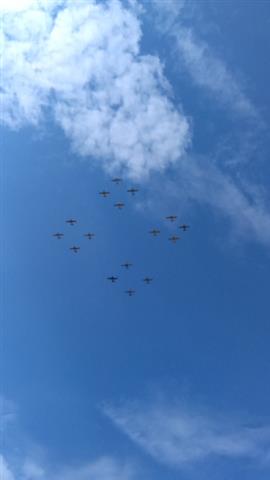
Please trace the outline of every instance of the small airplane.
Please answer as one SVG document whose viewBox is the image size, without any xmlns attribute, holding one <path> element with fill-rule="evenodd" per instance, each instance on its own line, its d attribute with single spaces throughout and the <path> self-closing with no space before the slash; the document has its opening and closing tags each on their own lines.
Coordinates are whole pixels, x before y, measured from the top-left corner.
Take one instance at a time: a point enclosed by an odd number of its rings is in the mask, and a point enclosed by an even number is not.
<svg viewBox="0 0 270 480">
<path fill-rule="evenodd" d="M 130 266 L 131 268 L 132 264 L 133 263 L 126 262 L 122 264 L 121 265 L 121 266 L 127 268 L 125 269 L 129 269 Z"/>
<path fill-rule="evenodd" d="M 117 177 L 115 178 L 113 178 L 112 181 L 113 182 L 118 185 L 119 184 L 122 182 L 122 179 Z"/>
<path fill-rule="evenodd" d="M 183 224 L 178 227 L 184 231 L 186 231 L 191 227 L 189 225 Z"/>
<path fill-rule="evenodd" d="M 152 230 L 148 232 L 154 236 L 158 236 L 156 235 L 160 234 L 160 230 L 156 229 L 152 229 Z"/>
<path fill-rule="evenodd" d="M 174 243 L 180 239 L 181 238 L 175 235 L 174 235 L 170 237 L 169 236 L 169 240 L 173 242 Z"/>
<path fill-rule="evenodd" d="M 61 233 L 57 232 L 58 233 L 54 233 L 52 236 L 56 237 L 58 240 L 62 238 L 64 235 L 65 234 Z"/>
<path fill-rule="evenodd" d="M 139 190 L 138 188 L 131 188 L 127 190 L 127 192 L 132 194 L 133 197 Z"/>
<path fill-rule="evenodd" d="M 110 276 L 112 277 L 107 277 L 107 280 L 109 280 L 113 283 L 115 283 L 118 279 L 118 277 Z"/>
<path fill-rule="evenodd" d="M 122 209 L 123 208 L 125 204 L 121 202 L 117 202 L 119 203 L 115 203 L 114 206 L 119 209 Z"/>
<path fill-rule="evenodd" d="M 104 191 L 104 190 L 98 193 L 102 196 L 104 197 L 102 198 L 106 198 L 110 193 L 109 191 Z"/>
<path fill-rule="evenodd" d="M 87 233 L 83 235 L 85 236 L 84 237 L 88 238 L 90 240 L 96 235 L 93 233 Z"/>
<path fill-rule="evenodd" d="M 126 290 L 125 293 L 127 293 L 130 297 L 135 294 L 135 290 L 129 289 L 130 290 Z"/>
<path fill-rule="evenodd" d="M 70 251 L 71 249 L 74 253 L 78 253 L 78 252 L 80 249 L 80 247 L 76 246 L 72 246 L 74 247 L 70 247 Z"/>
<path fill-rule="evenodd" d="M 143 280 L 146 284 L 150 284 L 153 280 L 153 278 L 147 277 L 146 276 Z"/>
<path fill-rule="evenodd" d="M 68 219 L 70 220 L 66 220 L 66 224 L 67 223 L 73 226 L 76 222 L 77 224 L 77 220 L 73 219 Z"/>
<path fill-rule="evenodd" d="M 175 215 L 170 215 L 165 217 L 166 219 L 171 221 L 172 222 L 176 220 L 177 218 L 177 216 Z"/>
</svg>

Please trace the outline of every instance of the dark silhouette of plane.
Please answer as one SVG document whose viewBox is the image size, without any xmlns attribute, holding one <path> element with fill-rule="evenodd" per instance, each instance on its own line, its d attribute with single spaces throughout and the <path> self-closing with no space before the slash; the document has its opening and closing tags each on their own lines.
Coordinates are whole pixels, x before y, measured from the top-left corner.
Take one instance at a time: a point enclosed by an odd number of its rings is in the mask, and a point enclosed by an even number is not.
<svg viewBox="0 0 270 480">
<path fill-rule="evenodd" d="M 115 283 L 118 279 L 118 277 L 110 276 L 112 277 L 107 277 L 107 280 L 109 280 L 113 283 Z"/>
<path fill-rule="evenodd" d="M 176 243 L 176 241 L 177 241 L 181 238 L 178 236 L 174 235 L 170 237 L 169 236 L 169 240 L 173 242 L 171 243 Z"/>
<path fill-rule="evenodd" d="M 172 222 L 176 220 L 177 218 L 177 216 L 175 215 L 170 215 L 165 217 L 166 219 L 171 221 Z"/>
<path fill-rule="evenodd" d="M 117 177 L 115 178 L 113 178 L 112 181 L 113 182 L 118 185 L 119 184 L 122 182 L 122 179 Z"/>
<path fill-rule="evenodd" d="M 160 230 L 158 229 L 153 229 L 150 231 L 148 232 L 154 236 L 158 236 L 156 235 L 160 234 Z"/>
<path fill-rule="evenodd" d="M 139 190 L 138 188 L 131 188 L 127 190 L 127 192 L 132 194 L 133 197 Z"/>
<path fill-rule="evenodd" d="M 130 266 L 131 268 L 132 264 L 133 263 L 126 262 L 122 264 L 121 265 L 121 266 L 127 268 L 125 269 L 129 269 Z"/>
<path fill-rule="evenodd" d="M 105 198 L 111 193 L 108 191 L 104 191 L 104 190 L 98 193 Z"/>
<path fill-rule="evenodd" d="M 146 284 L 150 284 L 153 280 L 153 278 L 147 277 L 146 276 L 143 280 Z"/>
<path fill-rule="evenodd" d="M 121 202 L 117 202 L 119 203 L 115 203 L 114 206 L 119 209 L 122 209 L 123 208 L 125 204 Z"/>
<path fill-rule="evenodd" d="M 72 246 L 74 247 L 70 247 L 70 251 L 71 250 L 75 253 L 79 253 L 77 252 L 81 249 L 80 248 L 79 246 Z"/>
<path fill-rule="evenodd" d="M 52 236 L 56 237 L 58 240 L 62 238 L 64 235 L 65 234 L 61 233 L 57 232 L 58 233 L 54 233 Z"/>
<path fill-rule="evenodd" d="M 96 235 L 93 233 L 87 233 L 83 235 L 85 236 L 84 237 L 88 238 L 90 240 Z"/>
<path fill-rule="evenodd" d="M 77 220 L 73 219 L 68 219 L 70 220 L 66 220 L 66 224 L 67 223 L 73 226 L 76 222 L 77 224 Z"/>
<path fill-rule="evenodd" d="M 184 232 L 188 230 L 190 227 L 189 225 L 183 224 L 178 227 L 184 231 Z"/>
<path fill-rule="evenodd" d="M 129 289 L 124 292 L 130 296 L 130 297 L 135 294 L 135 290 Z"/>
</svg>

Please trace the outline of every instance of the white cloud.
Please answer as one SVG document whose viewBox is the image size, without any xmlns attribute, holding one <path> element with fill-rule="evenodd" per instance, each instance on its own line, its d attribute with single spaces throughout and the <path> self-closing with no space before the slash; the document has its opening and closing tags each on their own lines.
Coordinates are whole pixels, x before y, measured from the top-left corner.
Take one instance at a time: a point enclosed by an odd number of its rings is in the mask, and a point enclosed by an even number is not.
<svg viewBox="0 0 270 480">
<path fill-rule="evenodd" d="M 257 241 L 266 246 L 270 245 L 270 223 L 269 208 L 267 204 L 265 193 L 259 186 L 255 186 L 247 182 L 242 182 L 237 185 L 234 180 L 204 158 L 200 159 L 193 158 L 179 173 L 180 181 L 185 187 L 186 197 L 193 201 L 210 206 L 212 210 L 228 218 L 231 222 L 236 237 L 241 238 L 248 238 L 253 241 Z M 179 188 L 179 184 L 175 189 L 177 194 Z"/>
<path fill-rule="evenodd" d="M 42 0 L 33 0 L 31 6 L 22 11 L 3 11 L 2 41 L 4 45 L 2 59 L 1 117 L 3 122 L 15 129 L 27 124 L 39 125 L 49 106 L 56 121 L 63 129 L 76 151 L 82 155 L 100 159 L 107 169 L 124 168 L 127 174 L 135 178 L 142 178 L 152 171 L 160 171 L 179 161 L 185 152 L 190 139 L 189 123 L 183 113 L 175 108 L 170 98 L 170 90 L 162 71 L 158 57 L 140 54 L 141 27 L 135 10 L 127 9 L 117 0 L 99 3 L 94 0 L 87 2 L 73 2 L 69 0 L 58 0 L 46 3 Z"/>
<path fill-rule="evenodd" d="M 218 457 L 232 459 L 243 458 L 261 461 L 267 458 L 270 446 L 270 428 L 246 428 L 224 419 L 217 418 L 213 415 L 198 412 L 194 410 L 181 407 L 157 406 L 149 407 L 145 405 L 141 407 L 137 406 L 120 408 L 106 407 L 105 413 L 130 439 L 158 461 L 172 467 L 181 468 Z"/>
<path fill-rule="evenodd" d="M 134 466 L 130 463 L 126 462 L 122 462 L 112 457 L 101 457 L 93 461 L 83 465 L 80 464 L 75 467 L 62 466 L 58 467 L 50 468 L 41 467 L 39 464 L 32 460 L 27 459 L 22 466 L 18 466 L 18 460 L 16 466 L 8 465 L 7 459 L 0 455 L 0 476 L 1 480 L 38 480 L 40 479 L 61 480 L 133 480 L 138 479 Z"/>
<path fill-rule="evenodd" d="M 37 463 L 31 459 L 27 458 L 24 463 L 22 467 L 22 471 L 24 476 L 26 480 L 34 480 L 41 479 L 45 477 L 45 472 L 43 468 Z"/>
<path fill-rule="evenodd" d="M 1 454 L 0 456 L 0 476 L 1 480 L 15 480 L 15 477 L 11 471 L 5 459 Z"/>
<path fill-rule="evenodd" d="M 189 23 L 192 19 L 193 12 L 192 3 L 185 0 L 176 1 L 174 0 L 169 0 L 165 2 L 157 0 L 150 0 L 156 12 L 156 27 L 164 34 L 168 34 L 174 46 L 174 61 L 178 66 L 180 73 L 184 68 L 191 77 L 194 83 L 212 94 L 216 101 L 244 117 L 259 121 L 260 123 L 259 115 L 255 107 L 244 91 L 243 87 L 224 60 L 218 57 L 213 48 L 195 34 L 193 27 L 186 27 L 186 17 Z M 178 52 L 179 58 L 175 58 Z"/>
<path fill-rule="evenodd" d="M 258 116 L 255 108 L 243 91 L 243 90 L 223 60 L 217 57 L 206 43 L 196 37 L 191 29 L 187 29 L 182 27 L 178 32 L 174 31 L 174 35 L 180 56 L 182 59 L 187 70 L 196 84 L 211 92 L 215 97 L 217 101 L 221 102 L 233 110 L 245 116 L 250 117 L 257 118 Z"/>
<path fill-rule="evenodd" d="M 84 466 L 80 466 L 76 468 L 70 468 L 64 469 L 57 474 L 51 476 L 52 480 L 120 480 L 130 480 L 135 479 L 134 471 L 132 467 L 128 464 L 122 463 L 110 457 L 103 457 L 92 463 Z"/>
</svg>

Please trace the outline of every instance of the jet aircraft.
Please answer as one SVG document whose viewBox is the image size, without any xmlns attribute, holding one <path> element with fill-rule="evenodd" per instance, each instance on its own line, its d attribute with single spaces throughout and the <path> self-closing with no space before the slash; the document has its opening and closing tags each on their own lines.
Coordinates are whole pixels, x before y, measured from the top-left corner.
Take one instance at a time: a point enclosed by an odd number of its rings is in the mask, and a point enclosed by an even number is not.
<svg viewBox="0 0 270 480">
<path fill-rule="evenodd" d="M 170 215 L 165 217 L 166 219 L 171 221 L 172 222 L 176 220 L 177 216 L 175 215 Z"/>
<path fill-rule="evenodd" d="M 110 193 L 111 192 L 107 191 L 104 190 L 98 193 L 102 196 L 104 197 L 102 198 L 106 198 Z"/>
<path fill-rule="evenodd" d="M 122 264 L 121 265 L 121 266 L 127 268 L 125 269 L 129 269 L 130 266 L 131 268 L 132 264 L 133 263 L 126 262 Z"/>
<path fill-rule="evenodd" d="M 158 236 L 156 235 L 160 234 L 160 230 L 156 229 L 152 229 L 152 230 L 148 232 L 154 236 Z"/>
<path fill-rule="evenodd" d="M 174 235 L 170 237 L 169 236 L 169 240 L 173 242 L 174 243 L 180 239 L 181 238 L 175 235 Z"/>
<path fill-rule="evenodd" d="M 124 292 L 127 293 L 130 297 L 135 294 L 135 290 L 129 289 Z"/>
<path fill-rule="evenodd" d="M 122 209 L 123 208 L 125 204 L 122 202 L 117 202 L 119 203 L 115 203 L 114 206 L 119 209 Z"/>
<path fill-rule="evenodd" d="M 183 224 L 178 227 L 184 231 L 184 232 L 188 230 L 190 227 L 189 225 Z"/>
<path fill-rule="evenodd" d="M 74 247 L 70 247 L 70 251 L 71 250 L 75 253 L 79 253 L 77 252 L 81 249 L 80 248 L 79 246 L 72 246 Z"/>
<path fill-rule="evenodd" d="M 83 235 L 85 236 L 84 237 L 88 238 L 90 240 L 96 235 L 93 233 L 87 233 Z"/>
<path fill-rule="evenodd" d="M 66 220 L 66 224 L 67 223 L 73 226 L 76 222 L 77 224 L 77 220 L 73 219 L 68 219 L 70 220 Z"/>
<path fill-rule="evenodd" d="M 146 284 L 150 284 L 153 280 L 153 278 L 147 277 L 146 276 L 143 280 Z"/>
<path fill-rule="evenodd" d="M 112 277 L 107 277 L 107 280 L 109 280 L 113 283 L 115 283 L 118 279 L 118 277 L 110 276 Z"/>
<path fill-rule="evenodd" d="M 122 179 L 117 177 L 115 178 L 113 178 L 112 181 L 113 182 L 118 185 L 119 184 L 122 182 Z"/>
<path fill-rule="evenodd" d="M 57 232 L 58 233 L 54 233 L 53 236 L 57 238 L 58 240 L 62 238 L 64 235 L 65 234 L 61 233 Z"/>
<path fill-rule="evenodd" d="M 126 191 L 129 193 L 131 193 L 132 197 L 133 196 L 140 190 L 137 188 L 131 188 Z"/>
</svg>

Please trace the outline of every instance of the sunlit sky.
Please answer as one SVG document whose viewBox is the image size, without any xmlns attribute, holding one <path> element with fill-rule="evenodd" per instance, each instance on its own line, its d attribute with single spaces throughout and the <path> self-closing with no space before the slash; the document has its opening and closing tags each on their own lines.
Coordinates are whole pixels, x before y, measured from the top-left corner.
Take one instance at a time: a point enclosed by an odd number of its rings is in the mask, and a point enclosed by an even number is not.
<svg viewBox="0 0 270 480">
<path fill-rule="evenodd" d="M 2 235 L 0 257 L 2 267 L 1 374 L 1 415 L 0 480 L 185 480 L 270 479 L 269 286 L 270 207 L 269 202 L 269 81 L 270 6 L 268 2 L 167 0 L 131 1 L 34 0 L 30 1 L 1 1 L 1 121 Z M 161 231 L 157 238 L 148 233 L 153 227 Z M 191 226 L 185 233 L 178 228 L 183 222 Z M 92 241 L 83 236 L 88 231 L 96 233 Z M 78 221 L 73 227 L 65 222 L 70 217 Z M 133 186 L 139 189 L 133 197 L 127 190 Z M 115 176 L 123 179 L 119 186 L 111 181 Z M 113 205 L 119 201 L 125 204 L 120 211 Z M 57 232 L 65 234 L 60 241 L 52 235 Z M 111 193 L 105 198 L 98 194 L 103 189 Z M 133 264 L 128 270 L 120 265 L 127 261 Z M 70 250 L 73 245 L 81 247 L 77 254 Z M 112 275 L 119 278 L 113 285 L 108 279 Z M 135 294 L 129 298 L 126 290 L 134 288 Z M 148 285 L 142 280 L 147 276 L 154 280 Z M 169 215 L 177 216 L 174 223 L 165 218 Z M 179 237 L 175 244 L 168 239 L 174 235 Z"/>
</svg>

